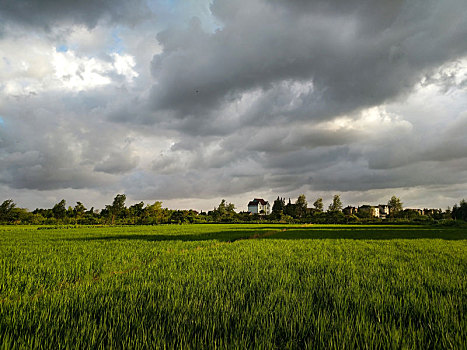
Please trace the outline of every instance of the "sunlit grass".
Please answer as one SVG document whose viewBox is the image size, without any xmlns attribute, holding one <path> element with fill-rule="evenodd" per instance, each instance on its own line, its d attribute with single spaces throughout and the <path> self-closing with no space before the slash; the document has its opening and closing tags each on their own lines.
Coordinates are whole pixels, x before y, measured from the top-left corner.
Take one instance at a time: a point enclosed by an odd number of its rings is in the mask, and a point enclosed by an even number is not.
<svg viewBox="0 0 467 350">
<path fill-rule="evenodd" d="M 35 227 L 0 226 L 0 339 L 3 347 L 86 348 L 91 347 L 140 348 L 317 348 L 466 348 L 467 270 L 467 233 L 462 229 L 407 226 L 392 227 L 268 225 L 175 225 L 146 227 L 113 227 L 39 230 Z"/>
</svg>

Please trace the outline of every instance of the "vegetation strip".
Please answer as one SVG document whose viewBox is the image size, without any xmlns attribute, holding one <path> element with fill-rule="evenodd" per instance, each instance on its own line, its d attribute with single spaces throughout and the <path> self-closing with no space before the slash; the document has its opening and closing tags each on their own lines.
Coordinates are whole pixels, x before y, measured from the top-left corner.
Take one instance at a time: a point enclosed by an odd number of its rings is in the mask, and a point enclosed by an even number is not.
<svg viewBox="0 0 467 350">
<path fill-rule="evenodd" d="M 248 211 L 236 212 L 234 204 L 228 203 L 223 199 L 219 205 L 212 210 L 207 212 L 192 210 L 172 210 L 162 207 L 162 202 L 158 201 L 152 204 L 137 203 L 128 207 L 125 205 L 126 195 L 118 193 L 111 204 L 100 210 L 88 209 L 79 201 L 74 207 L 67 207 L 64 199 L 49 209 L 35 209 L 32 213 L 26 209 L 17 207 L 13 200 L 9 199 L 0 204 L 0 224 L 23 224 L 46 225 L 38 229 L 52 229 L 60 225 L 64 228 L 74 228 L 76 224 L 93 226 L 106 225 L 140 225 L 198 223 L 310 223 L 327 224 L 378 223 L 382 224 L 403 223 L 457 225 L 457 221 L 467 221 L 467 202 L 463 200 L 444 211 L 439 208 L 423 209 L 403 208 L 401 200 L 394 195 L 386 204 L 373 205 L 349 206 L 344 208 L 339 195 L 335 195 L 329 207 L 325 210 L 322 198 L 318 198 L 309 208 L 305 195 L 299 195 L 294 204 L 290 199 L 286 205 L 285 198 L 276 197 L 271 209 L 268 201 L 256 198 L 248 204 Z"/>
</svg>

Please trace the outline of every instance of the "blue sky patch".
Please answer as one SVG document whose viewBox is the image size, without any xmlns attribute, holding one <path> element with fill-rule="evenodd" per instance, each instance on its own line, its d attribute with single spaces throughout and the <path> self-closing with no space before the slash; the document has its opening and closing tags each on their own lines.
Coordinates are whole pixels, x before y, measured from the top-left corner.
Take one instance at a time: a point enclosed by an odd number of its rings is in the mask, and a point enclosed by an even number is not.
<svg viewBox="0 0 467 350">
<path fill-rule="evenodd" d="M 116 53 L 121 54 L 124 50 L 124 46 L 122 38 L 119 37 L 119 35 L 121 30 L 122 29 L 118 28 L 114 30 L 113 30 L 111 35 L 112 35 L 113 42 L 111 47 L 111 51 Z"/>
<path fill-rule="evenodd" d="M 68 50 L 68 46 L 63 44 L 58 46 L 57 45 L 56 50 L 58 52 L 67 52 Z"/>
</svg>

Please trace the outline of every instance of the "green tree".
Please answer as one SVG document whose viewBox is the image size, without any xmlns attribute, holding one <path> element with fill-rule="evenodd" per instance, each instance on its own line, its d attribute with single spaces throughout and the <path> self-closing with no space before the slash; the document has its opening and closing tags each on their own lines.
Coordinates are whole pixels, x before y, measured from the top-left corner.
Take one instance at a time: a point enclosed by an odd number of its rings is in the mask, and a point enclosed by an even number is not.
<svg viewBox="0 0 467 350">
<path fill-rule="evenodd" d="M 141 220 L 143 212 L 144 212 L 144 202 L 141 201 L 140 203 L 137 203 L 133 205 L 128 208 L 129 215 L 131 219 L 131 221 L 134 225 L 137 221 Z"/>
<path fill-rule="evenodd" d="M 452 218 L 458 220 L 456 219 L 467 221 L 467 203 L 464 199 L 460 201 L 459 205 L 455 204 L 453 207 L 452 212 Z"/>
<path fill-rule="evenodd" d="M 126 195 L 124 194 L 117 194 L 113 201 L 112 207 L 114 211 L 118 214 L 120 214 L 125 208 Z"/>
<path fill-rule="evenodd" d="M 66 212 L 66 218 L 73 218 L 75 217 L 73 208 L 70 206 L 69 206 Z"/>
<path fill-rule="evenodd" d="M 394 195 L 393 195 L 389 201 L 388 202 L 388 207 L 389 205 L 391 215 L 393 216 L 398 213 L 402 211 L 403 207 L 403 203 L 401 202 L 399 198 Z"/>
<path fill-rule="evenodd" d="M 67 210 L 66 206 L 66 202 L 63 198 L 59 203 L 55 204 L 52 210 L 54 218 L 61 220 L 63 220 L 66 216 Z"/>
<path fill-rule="evenodd" d="M 1 222 L 5 222 L 10 221 L 12 212 L 16 205 L 11 199 L 7 199 L 9 200 L 5 200 L 0 206 L 0 220 Z"/>
<path fill-rule="evenodd" d="M 307 207 L 307 203 L 306 198 L 304 194 L 301 194 L 297 199 L 297 200 L 295 203 L 295 213 L 297 218 L 301 218 L 305 216 L 306 215 Z"/>
<path fill-rule="evenodd" d="M 279 198 L 279 195 L 275 201 L 274 201 L 271 213 L 271 217 L 272 219 L 281 220 L 282 216 L 284 215 L 285 207 L 285 201 L 283 198 Z"/>
<path fill-rule="evenodd" d="M 123 215 L 125 211 L 126 207 L 125 208 L 126 195 L 124 194 L 117 194 L 113 201 L 112 205 L 106 205 L 106 209 L 112 224 L 114 224 L 116 218 L 117 218 Z"/>
<path fill-rule="evenodd" d="M 327 223 L 340 224 L 342 224 L 346 222 L 346 220 L 345 216 L 343 212 L 339 210 L 332 210 L 334 211 L 329 211 L 329 212 L 325 214 Z"/>
<path fill-rule="evenodd" d="M 78 201 L 74 208 L 73 209 L 74 216 L 77 221 L 83 218 L 87 209 L 85 207 L 82 203 Z"/>
<path fill-rule="evenodd" d="M 275 201 L 274 201 L 272 209 L 272 213 L 276 214 L 280 214 L 279 215 L 283 213 L 285 205 L 285 201 L 283 198 L 279 198 L 279 195 Z"/>
<path fill-rule="evenodd" d="M 184 215 L 182 210 L 173 210 L 170 216 L 170 223 L 174 223 L 181 224 L 185 222 L 184 219 Z"/>
<path fill-rule="evenodd" d="M 226 207 L 226 212 L 230 214 L 235 213 L 235 205 L 233 203 L 229 203 Z"/>
<path fill-rule="evenodd" d="M 168 219 L 165 214 L 169 215 L 162 207 L 162 202 L 160 201 L 155 201 L 152 205 L 148 204 L 144 209 L 143 218 L 144 216 L 144 222 L 146 223 L 159 224 L 167 221 Z"/>
<path fill-rule="evenodd" d="M 26 223 L 31 222 L 34 215 L 26 210 L 28 209 L 15 207 L 11 210 L 10 216 L 11 214 L 10 221 L 17 223 Z"/>
<path fill-rule="evenodd" d="M 328 210 L 330 212 L 338 212 L 342 210 L 343 205 L 340 198 L 340 195 L 334 195 L 332 203 L 329 205 Z"/>
<path fill-rule="evenodd" d="M 284 208 L 284 214 L 293 218 L 297 217 L 296 216 L 296 205 L 291 203 L 291 199 L 289 198 L 287 205 Z"/>
<path fill-rule="evenodd" d="M 148 204 L 144 210 L 143 216 L 144 218 L 142 222 L 152 224 L 159 224 L 168 223 L 172 214 L 170 210 L 166 208 L 162 208 L 162 202 L 157 201 L 152 204 Z"/>
<path fill-rule="evenodd" d="M 217 211 L 220 217 L 224 216 L 226 213 L 226 203 L 225 199 L 222 199 L 221 202 L 217 208 Z"/>
<path fill-rule="evenodd" d="M 316 211 L 321 212 L 323 212 L 324 207 L 323 203 L 323 199 L 322 198 L 318 198 L 313 204 L 314 207 Z"/>
<path fill-rule="evenodd" d="M 226 203 L 225 199 L 222 199 L 221 202 L 218 207 L 213 210 L 212 214 L 214 221 L 219 221 L 228 222 L 234 220 L 236 215 L 235 208 L 234 204 L 230 203 Z"/>
</svg>

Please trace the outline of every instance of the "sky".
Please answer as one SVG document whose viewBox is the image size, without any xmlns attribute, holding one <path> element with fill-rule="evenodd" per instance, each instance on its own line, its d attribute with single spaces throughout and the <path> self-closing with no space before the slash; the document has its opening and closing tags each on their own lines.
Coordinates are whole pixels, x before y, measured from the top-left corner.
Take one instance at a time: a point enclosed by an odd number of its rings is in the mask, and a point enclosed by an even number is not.
<svg viewBox="0 0 467 350">
<path fill-rule="evenodd" d="M 239 210 L 246 210 L 248 201 L 260 197 L 272 202 L 277 196 L 294 199 L 305 193 L 310 206 L 320 196 L 327 206 L 335 193 L 340 195 L 344 205 L 385 204 L 393 194 L 400 197 L 405 207 L 447 208 L 467 197 L 467 8 L 465 0 L 397 0 L 385 1 L 355 0 L 210 0 L 131 0 L 1 0 L 0 5 L 0 201 L 12 198 L 21 208 L 49 208 L 64 198 L 70 206 L 79 201 L 99 209 L 110 203 L 118 192 L 127 195 L 127 203 L 160 201 L 168 208 L 210 210 L 224 198 Z"/>
</svg>

